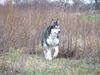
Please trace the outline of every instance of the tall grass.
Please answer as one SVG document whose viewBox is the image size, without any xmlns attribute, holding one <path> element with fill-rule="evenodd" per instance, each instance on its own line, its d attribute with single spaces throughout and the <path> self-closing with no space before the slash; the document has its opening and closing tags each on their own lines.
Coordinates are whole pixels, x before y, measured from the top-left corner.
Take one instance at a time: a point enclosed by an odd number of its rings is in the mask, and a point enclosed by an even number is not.
<svg viewBox="0 0 100 75">
<path fill-rule="evenodd" d="M 40 45 L 39 40 L 40 40 L 39 38 L 41 30 L 50 24 L 51 19 L 54 18 L 54 19 L 58 18 L 60 21 L 61 30 L 60 45 L 60 50 L 59 57 L 71 58 L 80 59 L 84 58 L 85 59 L 89 61 L 87 62 L 100 62 L 100 54 L 99 56 L 100 50 L 100 28 L 99 15 L 88 13 L 89 14 L 85 13 L 76 12 L 70 12 L 60 7 L 50 8 L 35 8 L 31 6 L 26 8 L 27 9 L 21 8 L 19 8 L 15 6 L 8 4 L 8 5 L 4 7 L 0 7 L 0 52 L 10 51 L 9 50 L 10 48 L 21 49 L 19 48 L 24 48 L 24 51 L 27 53 L 37 53 L 42 51 Z"/>
</svg>

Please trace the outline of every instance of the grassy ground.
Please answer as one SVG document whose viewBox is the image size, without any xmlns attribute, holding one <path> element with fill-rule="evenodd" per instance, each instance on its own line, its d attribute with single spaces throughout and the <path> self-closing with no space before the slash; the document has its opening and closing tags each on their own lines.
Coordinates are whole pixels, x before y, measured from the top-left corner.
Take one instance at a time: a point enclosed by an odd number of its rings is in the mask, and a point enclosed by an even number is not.
<svg viewBox="0 0 100 75">
<path fill-rule="evenodd" d="M 23 50 L 18 50 L 20 49 L 16 50 L 13 49 L 9 52 L 5 53 L 1 55 L 0 56 L 0 75 L 100 75 L 100 66 L 99 64 L 95 64 L 91 63 L 87 64 L 85 60 L 78 60 L 70 59 L 60 58 L 54 59 L 51 61 L 45 60 L 42 55 L 34 55 L 34 54 L 32 55 L 24 53 Z"/>
<path fill-rule="evenodd" d="M 86 20 L 94 22 L 99 22 L 100 20 L 100 16 L 98 15 L 94 15 L 88 16 L 87 15 L 79 17 L 83 20 Z"/>
</svg>

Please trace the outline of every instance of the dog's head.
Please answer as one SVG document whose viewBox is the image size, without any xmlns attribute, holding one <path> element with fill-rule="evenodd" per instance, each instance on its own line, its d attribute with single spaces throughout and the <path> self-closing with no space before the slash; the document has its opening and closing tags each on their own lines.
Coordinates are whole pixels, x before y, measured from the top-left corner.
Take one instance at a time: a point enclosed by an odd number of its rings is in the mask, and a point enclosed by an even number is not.
<svg viewBox="0 0 100 75">
<path fill-rule="evenodd" d="M 58 18 L 55 22 L 52 18 L 51 24 L 50 31 L 51 29 L 51 34 L 57 36 L 60 34 L 61 30 L 60 29 L 59 21 Z"/>
</svg>

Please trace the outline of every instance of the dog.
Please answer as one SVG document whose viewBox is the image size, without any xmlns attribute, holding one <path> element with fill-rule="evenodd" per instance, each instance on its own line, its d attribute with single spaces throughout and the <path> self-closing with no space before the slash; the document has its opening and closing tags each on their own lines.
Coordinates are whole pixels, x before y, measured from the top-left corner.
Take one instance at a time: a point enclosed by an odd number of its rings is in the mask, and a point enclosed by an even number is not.
<svg viewBox="0 0 100 75">
<path fill-rule="evenodd" d="M 59 39 L 60 41 L 59 36 L 61 35 L 59 35 L 61 31 L 59 23 L 59 20 L 58 19 L 54 21 L 53 18 L 49 26 L 44 29 L 41 34 L 41 44 L 42 46 L 45 59 L 49 60 L 53 60 L 52 59 L 57 57 L 59 52 Z M 53 51 L 54 51 L 54 52 L 53 53 Z"/>
</svg>

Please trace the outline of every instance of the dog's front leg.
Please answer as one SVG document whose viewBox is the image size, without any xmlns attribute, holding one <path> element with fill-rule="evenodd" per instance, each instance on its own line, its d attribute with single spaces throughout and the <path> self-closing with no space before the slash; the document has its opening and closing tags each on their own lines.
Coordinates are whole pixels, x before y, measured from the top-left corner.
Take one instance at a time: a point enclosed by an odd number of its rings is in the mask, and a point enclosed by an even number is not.
<svg viewBox="0 0 100 75">
<path fill-rule="evenodd" d="M 51 60 L 52 60 L 52 53 L 50 48 L 49 50 L 48 48 L 47 52 L 46 56 L 47 54 L 46 59 Z"/>
<path fill-rule="evenodd" d="M 53 58 L 56 58 L 58 56 L 59 50 L 58 46 L 57 46 L 53 48 L 55 49 L 55 51 L 53 55 Z"/>
</svg>

